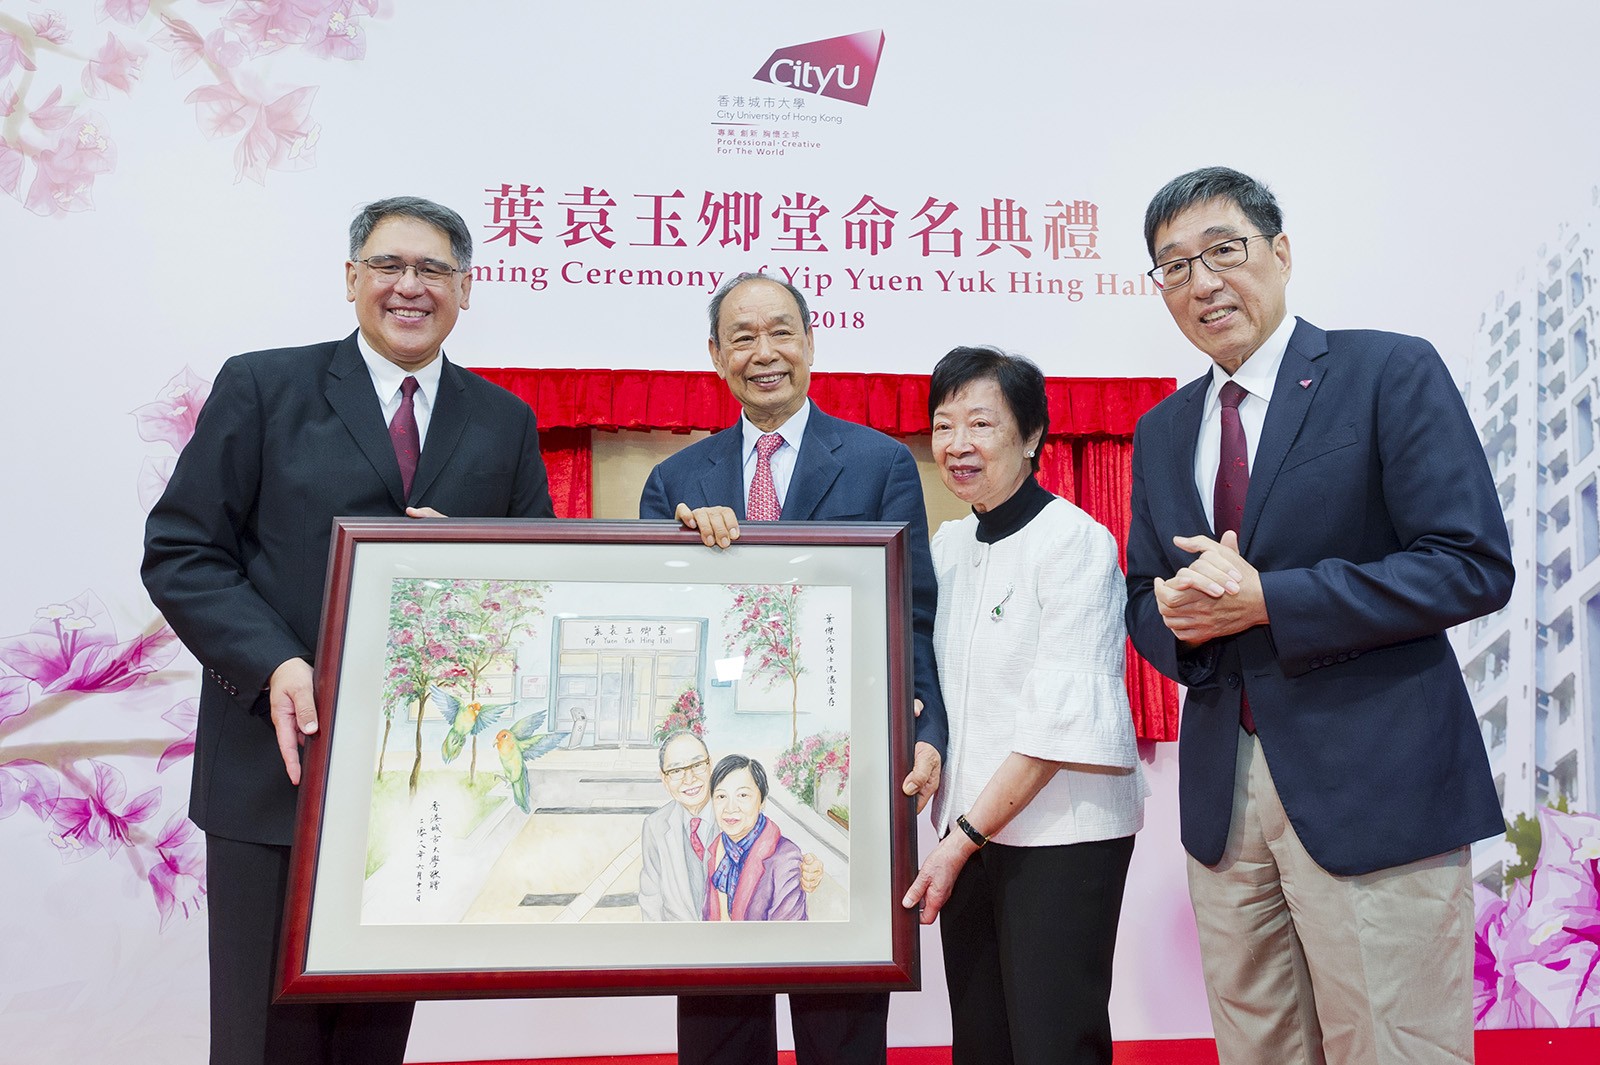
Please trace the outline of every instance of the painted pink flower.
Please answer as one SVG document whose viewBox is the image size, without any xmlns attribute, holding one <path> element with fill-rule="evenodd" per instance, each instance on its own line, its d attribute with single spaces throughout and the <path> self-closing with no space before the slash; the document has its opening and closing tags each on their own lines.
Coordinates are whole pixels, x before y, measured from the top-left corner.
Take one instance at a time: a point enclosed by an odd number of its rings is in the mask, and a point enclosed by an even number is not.
<svg viewBox="0 0 1600 1065">
<path fill-rule="evenodd" d="M 57 130 L 65 127 L 75 118 L 75 111 L 71 106 L 60 103 L 63 91 L 61 86 L 57 86 L 46 98 L 43 104 L 30 112 L 29 118 L 40 130 Z"/>
<path fill-rule="evenodd" d="M 15 197 L 20 184 L 24 161 L 23 153 L 0 139 L 0 191 Z"/>
<path fill-rule="evenodd" d="M 168 821 L 156 843 L 156 849 L 160 860 L 150 871 L 148 878 L 161 918 L 161 928 L 165 929 L 174 912 L 181 909 L 184 917 L 189 918 L 203 906 L 206 893 L 204 850 L 193 825 L 181 811 Z"/>
<path fill-rule="evenodd" d="M 309 86 L 290 91 L 270 102 L 259 105 L 246 133 L 235 150 L 236 181 L 246 177 L 264 186 L 267 170 L 290 171 L 305 169 L 315 165 L 314 148 L 320 134 L 320 127 L 312 123 L 309 112 L 317 87 Z"/>
<path fill-rule="evenodd" d="M 176 452 L 181 452 L 193 435 L 198 414 L 209 395 L 211 383 L 186 366 L 167 382 L 155 400 L 133 410 L 138 436 L 148 442 L 165 442 Z"/>
<path fill-rule="evenodd" d="M 165 667 L 176 656 L 178 648 L 174 634 L 165 624 L 156 630 L 119 643 L 101 601 L 90 591 L 65 604 L 54 604 L 36 611 L 37 621 L 30 632 L 0 640 L 0 661 L 17 673 L 39 684 L 47 694 L 63 691 L 112 692 L 125 690 L 145 675 Z"/>
<path fill-rule="evenodd" d="M 190 698 L 175 705 L 162 715 L 162 718 L 185 733 L 184 737 L 168 746 L 163 752 L 158 761 L 157 772 L 163 772 L 172 765 L 193 754 L 195 748 L 198 717 L 198 698 Z"/>
<path fill-rule="evenodd" d="M 60 787 L 57 772 L 42 763 L 27 759 L 18 759 L 0 765 L 0 819 L 8 818 L 25 804 L 42 820 L 49 818 L 59 798 Z"/>
<path fill-rule="evenodd" d="M 148 11 L 150 0 L 97 0 L 96 10 L 97 20 L 102 21 L 109 17 L 125 25 L 132 26 L 139 22 Z"/>
<path fill-rule="evenodd" d="M 163 13 L 160 17 L 164 28 L 151 37 L 152 44 L 173 54 L 172 67 L 174 77 L 181 77 L 202 60 L 214 68 L 225 70 L 237 67 L 247 56 L 242 44 L 229 38 L 226 31 L 220 27 L 203 37 L 192 24 Z"/>
<path fill-rule="evenodd" d="M 249 122 L 250 103 L 231 83 L 220 83 L 201 87 L 193 91 L 185 98 L 185 102 L 197 105 L 196 120 L 204 136 L 210 139 L 218 139 L 242 131 Z"/>
<path fill-rule="evenodd" d="M 152 509 L 165 490 L 176 464 L 176 456 L 164 456 L 156 457 L 148 456 L 143 460 L 136 482 L 136 492 L 142 508 L 147 512 Z"/>
<path fill-rule="evenodd" d="M 1600 817 L 1588 814 L 1563 814 L 1543 808 L 1539 813 L 1542 836 L 1541 849 L 1532 874 L 1513 884 L 1504 903 L 1480 888 L 1475 946 L 1475 1013 L 1479 1027 L 1565 1027 L 1600 1022 L 1600 842 Z"/>
<path fill-rule="evenodd" d="M 60 13 L 54 10 L 30 13 L 29 19 L 34 32 L 38 37 L 58 45 L 65 44 L 70 39 L 71 33 Z"/>
<path fill-rule="evenodd" d="M 20 39 L 11 33 L 0 31 L 0 76 L 5 76 L 15 67 L 19 66 L 25 71 L 33 71 L 37 69 Z"/>
<path fill-rule="evenodd" d="M 0 676 L 0 725 L 11 718 L 25 714 L 31 704 L 31 684 L 26 678 L 18 676 Z"/>
<path fill-rule="evenodd" d="M 336 0 L 241 0 L 229 12 L 224 21 L 254 55 L 276 51 L 288 46 L 305 43 L 321 23 L 325 23 L 342 5 Z"/>
<path fill-rule="evenodd" d="M 140 76 L 144 59 L 143 54 L 130 49 L 113 34 L 108 33 L 106 41 L 97 55 L 85 67 L 81 79 L 85 93 L 101 100 L 107 97 L 106 86 L 131 94 L 133 84 Z"/>
<path fill-rule="evenodd" d="M 366 52 L 366 38 L 358 20 L 350 16 L 343 10 L 334 10 L 322 21 L 312 26 L 306 39 L 305 46 L 307 52 L 320 58 L 331 58 L 354 61 L 363 59 Z"/>
<path fill-rule="evenodd" d="M 65 129 L 54 147 L 42 151 L 35 157 L 36 173 L 25 200 L 27 209 L 41 215 L 88 210 L 93 208 L 92 196 L 93 184 L 97 177 L 114 169 L 116 156 L 114 146 L 105 134 L 104 122 L 90 113 Z M 33 117 L 36 124 L 40 124 L 40 112 L 34 112 Z"/>
<path fill-rule="evenodd" d="M 85 797 L 63 797 L 56 802 L 50 818 L 60 832 L 55 841 L 67 860 L 75 860 L 103 847 L 113 856 L 131 841 L 131 827 L 154 816 L 158 809 L 162 792 L 160 787 L 152 788 L 131 800 L 126 800 L 126 783 L 123 774 L 110 764 L 92 759 L 94 786 Z"/>
</svg>

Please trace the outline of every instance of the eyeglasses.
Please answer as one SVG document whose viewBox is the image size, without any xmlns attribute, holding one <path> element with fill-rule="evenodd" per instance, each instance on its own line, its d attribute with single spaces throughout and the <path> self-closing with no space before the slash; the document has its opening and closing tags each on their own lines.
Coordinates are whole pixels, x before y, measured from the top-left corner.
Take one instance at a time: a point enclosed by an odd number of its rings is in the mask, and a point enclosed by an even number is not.
<svg viewBox="0 0 1600 1065">
<path fill-rule="evenodd" d="M 663 776 L 674 782 L 681 782 L 689 774 L 700 775 L 711 763 L 707 756 L 683 766 L 662 769 Z"/>
<path fill-rule="evenodd" d="M 467 273 L 462 269 L 458 269 L 436 260 L 427 259 L 417 263 L 411 263 L 394 256 L 374 256 L 354 261 L 365 265 L 385 283 L 398 283 L 408 270 L 414 271 L 419 281 L 427 286 L 437 288 L 446 286 L 456 273 Z"/>
<path fill-rule="evenodd" d="M 1214 273 L 1224 272 L 1242 265 L 1248 261 L 1248 241 L 1254 239 L 1274 239 L 1269 235 L 1257 234 L 1248 236 L 1232 238 L 1207 248 L 1195 256 L 1174 259 L 1158 265 L 1145 273 L 1162 289 L 1168 290 L 1186 285 L 1193 277 L 1192 263 L 1197 259 Z"/>
</svg>

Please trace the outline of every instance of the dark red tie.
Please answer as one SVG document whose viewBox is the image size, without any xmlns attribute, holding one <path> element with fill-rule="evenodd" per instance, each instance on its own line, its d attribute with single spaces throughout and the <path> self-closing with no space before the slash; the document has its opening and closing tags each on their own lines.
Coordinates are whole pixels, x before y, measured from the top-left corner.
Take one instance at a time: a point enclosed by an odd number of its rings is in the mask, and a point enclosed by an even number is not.
<svg viewBox="0 0 1600 1065">
<path fill-rule="evenodd" d="M 692 817 L 690 821 L 690 840 L 691 846 L 698 859 L 705 861 L 705 848 L 697 833 L 702 820 L 698 817 Z"/>
<path fill-rule="evenodd" d="M 1249 393 L 1232 380 L 1223 384 L 1219 394 L 1221 409 L 1221 438 L 1220 459 L 1215 481 L 1213 497 L 1214 526 L 1218 536 L 1227 531 L 1239 533 L 1249 482 L 1249 471 L 1247 442 L 1238 407 Z M 1255 724 L 1246 693 L 1241 692 L 1240 723 L 1247 732 L 1255 733 Z"/>
<path fill-rule="evenodd" d="M 416 470 L 421 446 L 414 407 L 414 396 L 420 385 L 414 376 L 407 376 L 401 384 L 402 397 L 400 405 L 389 426 L 389 431 L 401 474 L 404 495 L 408 500 Z"/>
</svg>

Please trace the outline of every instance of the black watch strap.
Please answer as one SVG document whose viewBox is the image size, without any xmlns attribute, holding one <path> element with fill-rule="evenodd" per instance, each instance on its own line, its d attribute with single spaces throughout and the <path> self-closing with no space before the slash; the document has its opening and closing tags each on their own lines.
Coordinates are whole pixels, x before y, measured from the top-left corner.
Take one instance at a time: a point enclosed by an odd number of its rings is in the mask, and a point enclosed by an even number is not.
<svg viewBox="0 0 1600 1065">
<path fill-rule="evenodd" d="M 988 837 L 974 828 L 963 813 L 956 818 L 956 825 L 977 847 L 982 848 L 988 841 Z"/>
</svg>

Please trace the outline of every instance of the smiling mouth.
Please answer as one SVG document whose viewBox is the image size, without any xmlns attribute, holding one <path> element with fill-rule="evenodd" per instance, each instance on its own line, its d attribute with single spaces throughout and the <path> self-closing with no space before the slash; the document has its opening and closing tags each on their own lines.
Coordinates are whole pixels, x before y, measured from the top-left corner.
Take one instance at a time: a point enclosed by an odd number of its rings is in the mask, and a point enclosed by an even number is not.
<svg viewBox="0 0 1600 1065">
<path fill-rule="evenodd" d="M 788 376 L 786 372 L 779 372 L 752 376 L 747 379 L 753 385 L 759 387 L 770 387 L 778 384 Z"/>
<path fill-rule="evenodd" d="M 1233 313 L 1236 308 L 1230 307 L 1222 307 L 1208 312 L 1200 317 L 1200 323 L 1208 325 L 1215 324 L 1224 319 Z"/>
<path fill-rule="evenodd" d="M 419 320 L 428 316 L 429 312 L 418 308 L 401 307 L 399 308 L 389 308 L 387 313 L 403 320 L 412 321 Z"/>
</svg>

